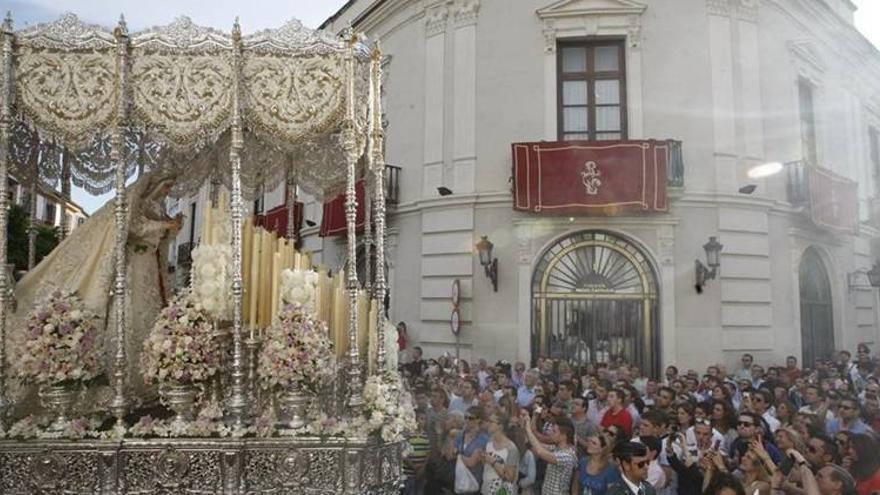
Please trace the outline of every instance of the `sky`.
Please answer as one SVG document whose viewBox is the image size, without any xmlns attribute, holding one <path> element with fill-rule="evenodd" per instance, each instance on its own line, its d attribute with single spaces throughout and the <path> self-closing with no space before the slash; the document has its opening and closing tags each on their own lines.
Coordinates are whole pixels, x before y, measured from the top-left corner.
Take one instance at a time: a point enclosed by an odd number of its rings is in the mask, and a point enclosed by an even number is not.
<svg viewBox="0 0 880 495">
<path fill-rule="evenodd" d="M 190 16 L 196 24 L 218 28 L 228 32 L 233 24 L 235 17 L 239 16 L 243 32 L 247 33 L 279 26 L 292 17 L 296 17 L 309 27 L 315 28 L 342 6 L 346 0 L 217 0 L 0 0 L 0 11 L 12 11 L 16 30 L 36 23 L 52 21 L 65 11 L 75 12 L 84 21 L 110 26 L 115 25 L 120 14 L 124 14 L 130 31 L 136 31 L 152 26 L 169 24 L 178 15 Z M 855 17 L 855 25 L 875 46 L 880 47 L 880 0 L 853 0 L 858 8 Z M 75 189 L 72 198 L 91 213 L 112 197 L 112 194 L 96 197 Z"/>
</svg>

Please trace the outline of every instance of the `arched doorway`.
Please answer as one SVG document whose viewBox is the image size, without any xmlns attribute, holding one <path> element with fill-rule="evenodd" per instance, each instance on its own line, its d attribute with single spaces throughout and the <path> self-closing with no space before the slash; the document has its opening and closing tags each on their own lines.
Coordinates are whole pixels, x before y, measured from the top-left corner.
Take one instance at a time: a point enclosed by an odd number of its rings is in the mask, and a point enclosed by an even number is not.
<svg viewBox="0 0 880 495">
<path fill-rule="evenodd" d="M 802 354 L 802 364 L 807 367 L 812 367 L 816 360 L 832 357 L 835 349 L 834 340 L 833 310 L 831 286 L 825 264 L 815 250 L 811 248 L 806 250 L 802 258 L 799 269 L 800 318 L 801 324 Z"/>
<path fill-rule="evenodd" d="M 572 234 L 558 241 L 544 252 L 534 271 L 532 282 L 532 326 L 531 345 L 532 355 L 566 359 L 579 364 L 606 362 L 619 357 L 641 366 L 644 372 L 659 375 L 659 327 L 657 277 L 645 254 L 636 246 L 620 236 L 604 231 L 584 231 Z"/>
</svg>

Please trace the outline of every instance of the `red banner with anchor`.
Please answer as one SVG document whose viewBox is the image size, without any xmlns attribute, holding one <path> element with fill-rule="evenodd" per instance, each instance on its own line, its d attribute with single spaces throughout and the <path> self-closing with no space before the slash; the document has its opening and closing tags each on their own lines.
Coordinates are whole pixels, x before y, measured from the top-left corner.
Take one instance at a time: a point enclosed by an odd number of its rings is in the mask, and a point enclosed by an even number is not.
<svg viewBox="0 0 880 495">
<path fill-rule="evenodd" d="M 820 226 L 850 232 L 857 232 L 859 222 L 858 183 L 820 167 L 809 167 L 809 176 L 810 211 L 813 222 Z"/>
<path fill-rule="evenodd" d="M 668 212 L 667 175 L 670 147 L 669 141 L 647 140 L 628 140 L 624 141 L 580 141 L 512 143 L 514 210 L 548 214 L 564 214 L 613 215 L 628 212 Z"/>
</svg>

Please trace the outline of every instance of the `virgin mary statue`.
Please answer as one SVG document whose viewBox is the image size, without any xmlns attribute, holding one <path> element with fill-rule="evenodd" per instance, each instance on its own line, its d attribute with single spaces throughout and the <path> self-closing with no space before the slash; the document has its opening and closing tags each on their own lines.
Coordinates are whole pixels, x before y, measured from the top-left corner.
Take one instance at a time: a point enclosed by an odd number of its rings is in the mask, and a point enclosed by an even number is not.
<svg viewBox="0 0 880 495">
<path fill-rule="evenodd" d="M 112 199 L 74 231 L 15 285 L 16 310 L 9 318 L 8 355 L 13 359 L 17 352 L 21 352 L 23 339 L 27 338 L 24 321 L 34 304 L 55 288 L 75 291 L 87 308 L 100 316 L 101 342 L 104 347 L 104 370 L 109 376 L 116 347 L 116 328 L 113 292 L 115 273 L 115 205 Z M 129 205 L 127 217 L 126 270 L 127 274 L 126 345 L 128 368 L 128 398 L 143 402 L 155 397 L 156 393 L 145 385 L 138 371 L 143 342 L 169 294 L 169 286 L 165 277 L 169 242 L 180 228 L 182 217 L 169 218 L 166 213 L 165 199 L 173 183 L 173 176 L 160 170 L 142 176 L 126 190 Z M 33 402 L 26 399 L 33 391 L 19 386 L 17 411 L 25 414 Z M 104 409 L 101 398 L 90 402 L 89 408 Z"/>
</svg>

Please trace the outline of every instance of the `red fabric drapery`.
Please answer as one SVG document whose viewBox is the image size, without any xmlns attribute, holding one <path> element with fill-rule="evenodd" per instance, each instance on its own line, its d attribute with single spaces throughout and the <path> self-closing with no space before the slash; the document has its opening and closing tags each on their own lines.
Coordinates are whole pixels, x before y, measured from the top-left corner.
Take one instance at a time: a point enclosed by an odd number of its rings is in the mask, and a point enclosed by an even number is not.
<svg viewBox="0 0 880 495">
<path fill-rule="evenodd" d="M 319 236 L 324 237 L 346 234 L 347 228 L 345 206 L 346 198 L 346 194 L 344 193 L 337 196 L 332 200 L 324 203 L 323 208 L 323 212 Z M 355 189 L 357 205 L 356 214 L 356 232 L 360 232 L 364 228 L 365 212 L 364 208 L 365 188 L 364 180 L 360 180 L 356 182 Z"/>
<path fill-rule="evenodd" d="M 563 214 L 612 215 L 625 212 L 668 212 L 667 191 L 667 170 L 669 163 L 670 142 L 654 140 L 628 140 L 624 141 L 580 141 L 512 143 L 514 210 L 548 214 Z"/>
<path fill-rule="evenodd" d="M 265 212 L 264 214 L 255 215 L 254 221 L 254 225 L 262 227 L 270 231 L 277 233 L 279 237 L 287 237 L 287 227 L 288 213 L 286 204 L 282 204 Z M 295 231 L 298 238 L 301 229 L 303 218 L 303 211 L 304 204 L 301 202 L 296 202 L 294 207 Z"/>
<path fill-rule="evenodd" d="M 810 212 L 813 222 L 819 226 L 851 232 L 855 232 L 858 228 L 859 217 L 858 192 L 858 186 L 856 182 L 819 167 L 809 167 L 808 178 L 809 182 Z"/>
</svg>

